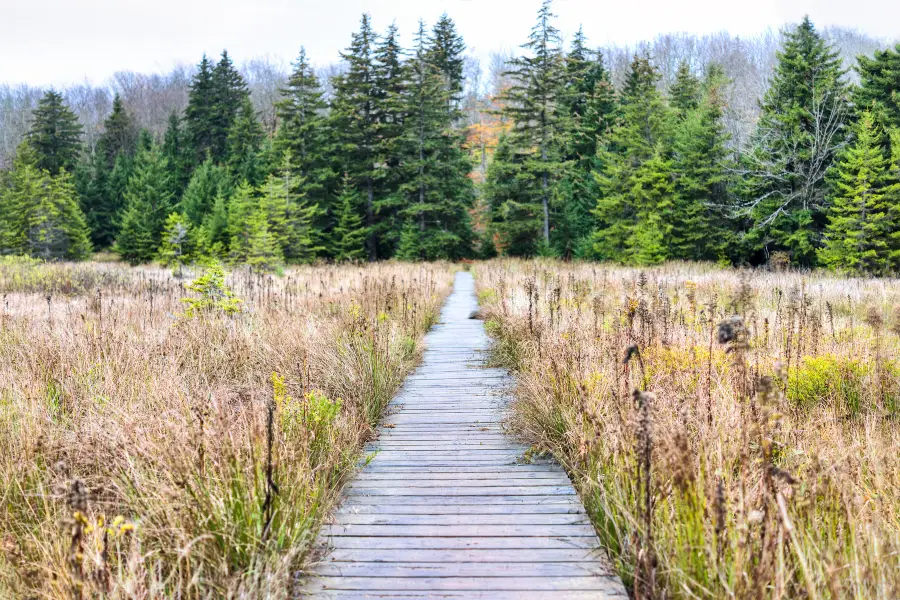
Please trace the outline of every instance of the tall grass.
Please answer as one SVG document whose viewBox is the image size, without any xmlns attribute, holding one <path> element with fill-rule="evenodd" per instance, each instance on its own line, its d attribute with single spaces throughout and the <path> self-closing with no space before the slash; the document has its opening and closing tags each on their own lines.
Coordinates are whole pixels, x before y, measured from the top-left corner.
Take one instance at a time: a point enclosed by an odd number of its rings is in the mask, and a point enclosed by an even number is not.
<svg viewBox="0 0 900 600">
<path fill-rule="evenodd" d="M 419 340 L 435 319 L 453 280 L 446 265 L 397 265 L 296 268 L 277 278 L 240 271 L 202 286 L 188 284 L 200 272 L 180 281 L 161 269 L 129 269 L 115 265 L 47 265 L 8 260 L 0 265 L 0 543 L 0 598 L 135 598 L 290 597 L 323 517 L 328 513 L 389 399 L 417 358 Z M 224 289 L 230 289 L 238 302 L 223 308 Z"/>
<path fill-rule="evenodd" d="M 476 265 L 477 284 L 489 330 L 495 338 L 494 361 L 516 370 L 518 384 L 511 425 L 541 450 L 551 451 L 572 473 L 598 531 L 625 582 L 638 598 L 900 598 L 900 326 L 900 283 L 893 280 L 840 279 L 829 275 L 750 272 L 677 264 L 646 270 L 549 262 L 500 261 Z"/>
</svg>

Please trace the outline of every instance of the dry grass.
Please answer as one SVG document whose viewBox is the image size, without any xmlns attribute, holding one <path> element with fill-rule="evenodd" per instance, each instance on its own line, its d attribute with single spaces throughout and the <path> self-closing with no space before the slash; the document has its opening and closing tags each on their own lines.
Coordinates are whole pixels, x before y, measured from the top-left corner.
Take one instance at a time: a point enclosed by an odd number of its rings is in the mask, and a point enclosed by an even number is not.
<svg viewBox="0 0 900 600">
<path fill-rule="evenodd" d="M 820 274 L 752 273 L 695 265 L 670 265 L 645 271 L 597 265 L 504 261 L 476 265 L 481 306 L 496 341 L 494 359 L 518 371 L 518 390 L 511 425 L 541 449 L 553 452 L 572 472 L 603 541 L 636 598 L 900 598 L 900 337 L 900 284 L 895 280 L 842 279 Z"/>
<path fill-rule="evenodd" d="M 133 598 L 288 597 L 319 526 L 356 462 L 376 420 L 418 355 L 418 341 L 436 317 L 453 280 L 449 266 L 384 264 L 364 267 L 313 267 L 290 270 L 282 278 L 234 272 L 227 281 L 242 303 L 234 315 L 212 307 L 187 318 L 181 297 L 196 295 L 165 271 L 108 265 L 38 265 L 5 259 L 0 269 L 0 598 Z"/>
</svg>

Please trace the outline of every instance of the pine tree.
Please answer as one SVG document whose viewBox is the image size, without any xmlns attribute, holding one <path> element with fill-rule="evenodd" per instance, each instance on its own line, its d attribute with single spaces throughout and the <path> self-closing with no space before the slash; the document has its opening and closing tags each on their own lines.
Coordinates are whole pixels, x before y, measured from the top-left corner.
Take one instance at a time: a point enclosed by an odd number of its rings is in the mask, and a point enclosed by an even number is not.
<svg viewBox="0 0 900 600">
<path fill-rule="evenodd" d="M 702 98 L 700 82 L 698 78 L 691 72 L 689 66 L 686 61 L 682 61 L 679 65 L 676 75 L 676 79 L 669 91 L 669 99 L 670 104 L 678 116 L 683 118 L 688 113 L 698 108 Z"/>
<path fill-rule="evenodd" d="M 341 191 L 338 200 L 339 212 L 337 216 L 337 222 L 332 233 L 332 247 L 334 260 L 340 262 L 361 260 L 367 255 L 364 246 L 367 235 L 362 219 L 359 215 L 359 209 L 360 201 L 349 177 L 345 176 L 341 187 Z"/>
<path fill-rule="evenodd" d="M 185 112 L 186 137 L 191 150 L 191 167 L 202 163 L 213 154 L 217 141 L 216 106 L 216 92 L 213 77 L 214 64 L 204 54 L 190 85 L 188 103 Z M 170 131 L 173 126 L 170 119 Z"/>
<path fill-rule="evenodd" d="M 218 197 L 229 197 L 231 193 L 230 178 L 224 168 L 214 164 L 212 159 L 206 159 L 195 171 L 183 195 L 179 206 L 180 210 L 194 227 L 200 227 L 212 210 Z"/>
<path fill-rule="evenodd" d="M 449 102 L 450 88 L 438 65 L 432 63 L 431 58 L 439 53 L 433 48 L 429 49 L 424 23 L 420 22 L 416 40 L 415 56 L 407 64 L 406 118 L 402 146 L 404 177 L 400 189 L 404 205 L 399 216 L 405 223 L 398 250 L 408 258 L 412 235 L 416 236 L 415 247 L 419 257 L 428 260 L 466 258 L 472 254 L 473 235 L 468 210 L 474 202 L 474 187 L 468 175 L 472 167 L 462 148 L 462 135 L 453 129 L 454 110 Z M 415 231 L 408 230 L 410 223 L 415 224 Z"/>
<path fill-rule="evenodd" d="M 173 198 L 180 199 L 190 180 L 192 164 L 192 154 L 187 134 L 182 127 L 182 120 L 174 110 L 169 117 L 167 129 L 164 136 L 162 147 L 162 154 L 168 165 Z"/>
<path fill-rule="evenodd" d="M 636 55 L 632 62 L 621 94 L 620 119 L 609 135 L 607 142 L 599 150 L 595 175 L 599 195 L 594 213 L 598 221 L 598 227 L 593 237 L 593 254 L 595 258 L 630 263 L 656 262 L 659 255 L 655 248 L 642 248 L 641 243 L 655 244 L 653 240 L 659 228 L 655 220 L 647 222 L 653 215 L 650 206 L 655 202 L 662 204 L 658 210 L 671 212 L 671 197 L 665 196 L 669 189 L 663 177 L 674 178 L 666 149 L 670 146 L 672 123 L 671 114 L 656 86 L 659 75 L 647 56 Z"/>
<path fill-rule="evenodd" d="M 256 112 L 248 96 L 243 101 L 227 138 L 228 146 L 227 166 L 235 182 L 246 181 L 255 186 L 261 183 L 264 175 L 261 152 L 265 134 L 257 118 Z"/>
<path fill-rule="evenodd" d="M 245 182 L 238 186 L 228 206 L 228 213 L 227 232 L 229 240 L 229 257 L 231 261 L 238 264 L 246 262 L 249 254 L 250 242 L 250 229 L 249 225 L 251 217 L 257 212 L 259 203 L 255 197 L 253 188 Z"/>
<path fill-rule="evenodd" d="M 241 75 L 234 66 L 232 61 L 227 52 L 223 51 L 219 60 L 213 69 L 211 74 L 212 96 L 211 113 L 212 137 L 210 149 L 211 156 L 219 165 L 227 160 L 229 147 L 228 136 L 234 125 L 243 106 L 250 96 L 246 83 Z"/>
<path fill-rule="evenodd" d="M 82 129 L 75 114 L 66 105 L 61 94 L 51 89 L 44 94 L 33 113 L 31 126 L 27 138 L 36 155 L 36 167 L 40 170 L 47 170 L 53 177 L 63 170 L 72 172 L 77 164 L 81 151 L 81 141 Z"/>
<path fill-rule="evenodd" d="M 261 208 L 252 213 L 247 223 L 247 247 L 245 261 L 247 265 L 256 270 L 265 272 L 274 270 L 285 261 L 282 252 L 275 235 L 270 231 L 266 213 Z"/>
<path fill-rule="evenodd" d="M 561 180 L 558 193 L 558 206 L 550 215 L 555 224 L 552 240 L 556 253 L 565 258 L 590 254 L 590 236 L 594 228 L 594 219 L 591 213 L 597 198 L 596 182 L 593 176 L 599 143 L 605 140 L 615 120 L 616 106 L 615 93 L 601 53 L 588 50 L 583 30 L 579 29 L 566 60 L 566 80 L 561 102 L 568 130 L 566 134 L 565 159 L 570 165 Z"/>
<path fill-rule="evenodd" d="M 536 188 L 525 201 L 538 201 L 542 215 L 542 246 L 550 243 L 550 203 L 555 194 L 559 175 L 566 166 L 560 157 L 565 144 L 565 116 L 560 109 L 559 102 L 565 79 L 565 67 L 560 34 L 552 24 L 551 0 L 544 0 L 528 42 L 522 46 L 528 55 L 511 60 L 512 69 L 508 74 L 513 82 L 506 95 L 505 113 L 513 122 L 508 141 L 512 150 L 523 157 L 523 174 L 529 179 L 528 185 Z M 533 212 L 530 208 L 526 214 Z"/>
<path fill-rule="evenodd" d="M 694 103 L 689 94 L 683 93 L 676 111 L 677 118 L 672 142 L 673 166 L 675 181 L 675 197 L 672 218 L 672 232 L 668 242 L 670 258 L 686 260 L 721 260 L 727 258 L 734 241 L 730 233 L 731 229 L 728 193 L 728 173 L 732 170 L 727 148 L 728 136 L 725 131 L 722 116 L 724 103 L 722 89 L 727 82 L 720 67 L 710 65 L 700 91 L 701 101 Z M 693 83 L 682 82 L 681 89 L 693 89 Z"/>
<path fill-rule="evenodd" d="M 400 188 L 404 174 L 401 165 L 401 150 L 403 141 L 406 104 L 404 98 L 406 91 L 405 71 L 402 62 L 402 50 L 399 43 L 397 26 L 392 24 L 385 34 L 375 46 L 374 56 L 375 98 L 374 106 L 376 126 L 375 130 L 376 140 L 375 153 L 379 168 L 375 186 L 375 198 L 373 206 L 376 216 L 370 231 L 375 240 L 377 256 L 390 257 L 395 250 L 401 223 L 398 213 L 404 202 Z"/>
<path fill-rule="evenodd" d="M 316 205 L 309 205 L 295 195 L 296 181 L 286 164 L 281 173 L 270 175 L 260 192 L 259 208 L 266 215 L 268 227 L 285 260 L 292 263 L 311 263 L 322 248 L 316 244 L 312 226 L 318 209 Z"/>
<path fill-rule="evenodd" d="M 69 259 L 78 260 L 88 258 L 91 252 L 89 232 L 84 216 L 78 204 L 77 195 L 71 176 L 65 171 L 53 177 L 47 170 L 38 167 L 40 156 L 26 141 L 20 147 L 0 198 L 0 254 L 25 254 L 47 260 Z"/>
<path fill-rule="evenodd" d="M 320 207 L 322 214 L 316 224 L 316 229 L 322 231 L 330 229 L 334 220 L 331 207 L 336 180 L 328 154 L 329 146 L 329 135 L 325 113 L 327 107 L 319 81 L 302 48 L 286 87 L 282 91 L 283 99 L 277 103 L 276 108 L 279 124 L 274 144 L 279 160 L 289 154 L 291 167 L 300 179 L 300 192 L 307 201 Z"/>
<path fill-rule="evenodd" d="M 166 161 L 156 147 L 141 147 L 136 155 L 133 173 L 129 179 L 125 192 L 126 208 L 123 214 L 121 227 L 116 242 L 116 248 L 122 258 L 132 264 L 138 264 L 152 260 L 157 253 L 162 241 L 162 234 L 167 218 L 171 214 L 173 206 Z"/>
<path fill-rule="evenodd" d="M 431 36 L 431 43 L 425 60 L 437 69 L 443 78 L 445 96 L 448 111 L 452 114 L 454 123 L 461 117 L 460 108 L 464 85 L 464 73 L 466 45 L 462 37 L 457 32 L 455 23 L 445 12 L 439 19 L 433 28 Z"/>
<path fill-rule="evenodd" d="M 112 169 L 119 154 L 123 154 L 129 157 L 133 156 L 137 147 L 139 132 L 131 116 L 125 107 L 121 97 L 116 93 L 113 102 L 112 111 L 105 121 L 103 126 L 104 130 L 97 143 L 97 152 L 104 156 L 108 169 Z"/>
<path fill-rule="evenodd" d="M 158 259 L 163 266 L 169 267 L 176 266 L 179 276 L 183 265 L 187 264 L 193 259 L 196 248 L 196 242 L 193 229 L 182 214 L 173 211 L 168 217 L 163 228 L 161 244 L 158 255 Z"/>
<path fill-rule="evenodd" d="M 395 258 L 402 261 L 406 261 L 415 262 L 423 259 L 421 242 L 420 237 L 421 233 L 417 225 L 414 224 L 412 220 L 407 220 L 404 225 L 400 235 L 398 247 Z"/>
<path fill-rule="evenodd" d="M 378 131 L 377 91 L 373 47 L 375 39 L 368 14 L 363 14 L 359 32 L 353 34 L 350 47 L 341 55 L 347 64 L 347 72 L 333 80 L 334 96 L 332 103 L 330 130 L 333 134 L 341 161 L 341 169 L 350 177 L 352 184 L 362 190 L 364 194 L 367 257 L 371 262 L 378 257 L 378 241 L 376 227 L 376 179 L 380 174 L 377 151 Z"/>
<path fill-rule="evenodd" d="M 111 113 L 104 122 L 104 129 L 92 154 L 88 156 L 86 162 L 79 165 L 76 183 L 82 207 L 91 231 L 92 242 L 96 247 L 106 248 L 112 245 L 118 232 L 118 222 L 124 207 L 123 196 L 123 181 L 127 181 L 133 157 L 138 145 L 138 131 L 131 117 L 125 108 L 120 96 L 116 93 Z"/>
<path fill-rule="evenodd" d="M 854 128 L 854 143 L 843 154 L 834 169 L 833 180 L 834 193 L 824 237 L 824 247 L 819 250 L 819 258 L 826 265 L 832 268 L 874 275 L 889 274 L 896 266 L 892 260 L 896 248 L 892 236 L 898 229 L 893 204 L 898 198 L 898 181 L 890 176 L 888 157 L 884 156 L 885 135 L 876 123 L 874 114 L 864 110 Z"/>
<path fill-rule="evenodd" d="M 209 213 L 205 216 L 200 231 L 202 246 L 208 255 L 218 258 L 223 258 L 228 254 L 230 237 L 228 230 L 228 215 L 230 199 L 220 194 L 215 199 Z"/>
<path fill-rule="evenodd" d="M 484 194 L 488 198 L 491 218 L 490 233 L 494 248 L 499 253 L 514 256 L 532 257 L 538 255 L 540 248 L 540 235 L 542 222 L 541 205 L 536 199 L 536 188 L 533 183 L 533 177 L 526 171 L 524 155 L 514 152 L 509 136 L 505 135 L 499 139 L 493 160 L 489 166 L 485 183 Z"/>
<path fill-rule="evenodd" d="M 753 259 L 761 260 L 775 251 L 790 251 L 794 263 L 803 266 L 814 265 L 826 217 L 826 172 L 844 143 L 847 87 L 840 59 L 836 51 L 823 40 L 807 17 L 792 31 L 785 35 L 774 76 L 762 103 L 762 108 L 751 150 L 743 154 L 743 167 L 747 174 L 744 178 L 743 192 L 752 227 L 745 241 L 757 254 Z"/>
<path fill-rule="evenodd" d="M 860 79 L 859 86 L 853 88 L 853 102 L 858 111 L 872 111 L 877 123 L 886 128 L 900 128 L 900 59 L 900 43 L 892 49 L 876 50 L 872 57 L 858 56 L 856 68 Z"/>
</svg>

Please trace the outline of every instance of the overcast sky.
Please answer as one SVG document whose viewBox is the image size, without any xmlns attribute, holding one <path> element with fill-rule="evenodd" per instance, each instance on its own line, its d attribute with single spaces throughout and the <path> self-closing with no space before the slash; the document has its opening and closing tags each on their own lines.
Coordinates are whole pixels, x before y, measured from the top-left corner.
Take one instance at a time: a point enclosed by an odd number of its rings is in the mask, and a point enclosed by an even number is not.
<svg viewBox="0 0 900 600">
<path fill-rule="evenodd" d="M 292 61 L 303 44 L 315 63 L 321 65 L 336 62 L 364 10 L 370 13 L 379 32 L 395 20 L 408 44 L 419 17 L 430 23 L 446 10 L 455 21 L 473 53 L 485 57 L 490 50 L 518 47 L 532 26 L 539 0 L 0 0 L 0 82 L 58 86 L 87 79 L 98 84 L 118 70 L 164 72 L 177 63 L 196 63 L 204 52 L 217 56 L 225 47 L 237 62 L 266 55 Z M 554 7 L 560 29 L 568 40 L 581 23 L 593 45 L 634 43 L 667 32 L 705 33 L 723 30 L 746 36 L 796 20 L 809 13 L 817 26 L 838 25 L 855 28 L 879 37 L 900 38 L 900 0 L 556 0 Z"/>
</svg>

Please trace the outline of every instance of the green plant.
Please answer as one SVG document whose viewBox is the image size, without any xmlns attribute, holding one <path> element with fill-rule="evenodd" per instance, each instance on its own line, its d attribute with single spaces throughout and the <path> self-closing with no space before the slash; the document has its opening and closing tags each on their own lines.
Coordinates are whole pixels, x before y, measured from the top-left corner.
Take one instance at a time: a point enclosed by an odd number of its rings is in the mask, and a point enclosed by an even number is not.
<svg viewBox="0 0 900 600">
<path fill-rule="evenodd" d="M 242 300 L 236 297 L 231 289 L 226 285 L 224 268 L 219 263 L 214 262 L 205 270 L 204 274 L 185 286 L 189 290 L 197 293 L 200 297 L 190 297 L 181 299 L 187 306 L 185 313 L 187 317 L 191 318 L 203 313 L 218 312 L 231 315 L 241 311 Z"/>
</svg>

